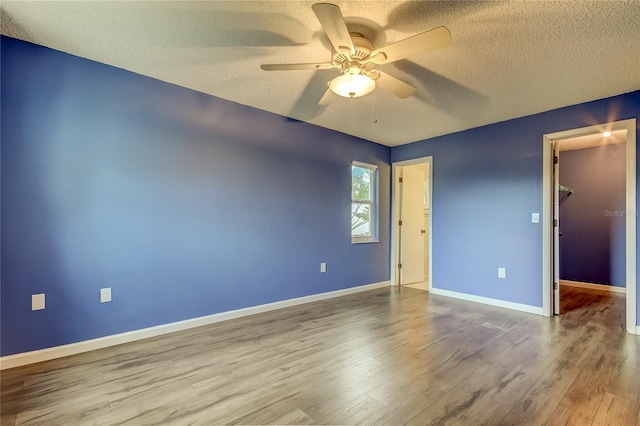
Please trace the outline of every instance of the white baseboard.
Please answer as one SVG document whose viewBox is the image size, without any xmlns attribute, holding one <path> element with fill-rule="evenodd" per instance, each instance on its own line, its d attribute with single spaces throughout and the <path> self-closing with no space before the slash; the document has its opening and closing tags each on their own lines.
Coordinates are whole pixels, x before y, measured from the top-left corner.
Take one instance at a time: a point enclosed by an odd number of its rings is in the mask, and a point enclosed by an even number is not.
<svg viewBox="0 0 640 426">
<path fill-rule="evenodd" d="M 389 281 L 376 283 L 328 292 L 260 305 L 191 319 L 132 331 L 79 342 L 55 347 L 0 357 L 0 370 L 12 368 L 86 352 L 135 341 L 201 326 L 237 318 L 332 298 L 389 286 Z"/>
<path fill-rule="evenodd" d="M 611 285 L 595 284 L 589 283 L 579 282 L 567 280 L 560 280 L 560 286 L 567 286 L 583 288 L 604 291 L 620 293 L 626 293 L 626 288 L 622 287 L 619 287 Z"/>
<path fill-rule="evenodd" d="M 640 325 L 638 326 L 636 326 L 635 334 L 638 335 L 640 335 Z"/>
<path fill-rule="evenodd" d="M 534 306 L 511 302 L 479 296 L 462 293 L 446 290 L 436 288 L 432 288 L 429 293 L 463 300 L 480 303 L 493 306 L 540 315 L 543 315 L 543 308 Z"/>
</svg>

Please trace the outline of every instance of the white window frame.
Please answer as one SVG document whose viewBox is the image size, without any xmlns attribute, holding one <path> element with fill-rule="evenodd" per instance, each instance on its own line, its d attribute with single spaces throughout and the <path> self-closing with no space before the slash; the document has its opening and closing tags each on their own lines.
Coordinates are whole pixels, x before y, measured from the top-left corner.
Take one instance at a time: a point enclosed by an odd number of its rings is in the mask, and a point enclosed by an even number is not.
<svg viewBox="0 0 640 426">
<path fill-rule="evenodd" d="M 353 192 L 353 167 L 365 168 L 370 170 L 372 179 L 370 191 L 371 197 L 371 201 L 355 200 L 352 198 L 350 211 L 352 211 L 353 203 L 368 204 L 370 208 L 370 217 L 371 235 L 367 236 L 355 236 L 351 234 L 352 244 L 367 243 L 372 243 L 379 242 L 378 237 L 378 167 L 377 165 L 356 161 L 352 161 L 351 168 L 352 173 L 351 192 Z"/>
</svg>

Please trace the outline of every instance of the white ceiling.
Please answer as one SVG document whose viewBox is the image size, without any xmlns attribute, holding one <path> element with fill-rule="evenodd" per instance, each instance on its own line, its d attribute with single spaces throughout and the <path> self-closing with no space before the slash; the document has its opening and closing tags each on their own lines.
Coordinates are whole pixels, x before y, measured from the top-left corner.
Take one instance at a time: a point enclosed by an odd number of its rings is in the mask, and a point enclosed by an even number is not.
<svg viewBox="0 0 640 426">
<path fill-rule="evenodd" d="M 626 143 L 626 130 L 611 131 L 610 136 L 606 137 L 601 133 L 594 134 L 564 139 L 557 141 L 557 147 L 558 151 L 566 151 L 583 149 L 607 145 Z"/>
<path fill-rule="evenodd" d="M 446 1 L 337 1 L 350 30 L 361 32 L 379 47 L 444 24 L 453 33 L 450 47 L 380 67 L 384 71 L 417 87 L 417 94 L 403 101 L 377 88 L 371 95 L 355 99 L 344 99 L 323 108 L 317 105 L 330 79 L 338 75 L 336 70 L 267 72 L 260 69 L 262 63 L 323 62 L 330 60 L 329 42 L 311 8 L 312 1 L 9 1 L 1 2 L 1 33 L 244 104 L 384 144 L 394 146 L 543 111 L 640 89 L 640 1 Z"/>
</svg>

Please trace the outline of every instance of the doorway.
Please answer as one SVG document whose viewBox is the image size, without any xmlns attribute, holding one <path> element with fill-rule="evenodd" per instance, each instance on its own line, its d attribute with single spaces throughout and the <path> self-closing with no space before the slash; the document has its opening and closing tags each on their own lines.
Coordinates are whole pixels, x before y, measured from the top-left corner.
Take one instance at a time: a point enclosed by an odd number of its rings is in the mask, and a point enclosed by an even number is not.
<svg viewBox="0 0 640 426">
<path fill-rule="evenodd" d="M 625 266 L 625 207 L 626 129 L 558 140 L 553 142 L 554 156 L 554 232 L 558 234 L 557 243 L 554 247 L 557 275 L 558 289 L 554 291 L 554 314 L 562 314 L 591 305 L 595 306 L 595 299 L 581 298 L 592 291 L 600 291 L 605 297 L 598 299 L 605 303 L 606 298 L 615 297 L 623 302 L 624 296 L 613 293 L 626 293 Z M 566 294 L 570 299 L 564 300 Z"/>
<path fill-rule="evenodd" d="M 392 218 L 391 277 L 391 285 L 401 285 L 427 291 L 431 289 L 432 264 L 431 259 L 432 195 L 433 157 L 424 157 L 416 159 L 394 163 L 392 168 L 393 190 Z"/>
<path fill-rule="evenodd" d="M 612 123 L 608 123 L 544 135 L 543 140 L 543 272 L 543 313 L 548 316 L 559 313 L 560 291 L 559 254 L 559 236 L 560 230 L 558 226 L 560 193 L 558 168 L 554 168 L 555 149 L 558 141 L 598 134 L 602 134 L 606 131 L 614 132 L 619 131 L 626 131 L 625 164 L 626 168 L 625 177 L 625 206 L 622 212 L 625 219 L 624 243 L 626 298 L 626 330 L 631 333 L 637 333 L 636 318 L 636 186 L 636 128 L 635 119 L 631 119 Z"/>
</svg>

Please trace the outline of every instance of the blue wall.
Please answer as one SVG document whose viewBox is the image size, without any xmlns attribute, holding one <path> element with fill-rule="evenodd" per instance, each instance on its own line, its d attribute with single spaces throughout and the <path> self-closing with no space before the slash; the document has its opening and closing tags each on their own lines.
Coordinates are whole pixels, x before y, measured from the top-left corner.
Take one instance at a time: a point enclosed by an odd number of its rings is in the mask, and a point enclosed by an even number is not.
<svg viewBox="0 0 640 426">
<path fill-rule="evenodd" d="M 392 162 L 433 155 L 432 253 L 433 259 L 432 283 L 433 287 L 538 307 L 542 307 L 542 220 L 537 224 L 531 223 L 531 213 L 540 211 L 542 219 L 543 139 L 544 134 L 636 117 L 640 117 L 640 91 L 568 107 L 392 148 Z M 497 267 L 507 267 L 507 279 L 497 279 Z"/>
<path fill-rule="evenodd" d="M 266 303 L 389 280 L 390 148 L 304 123 L 302 123 L 42 47 L 4 37 L 1 41 L 2 76 L 1 165 L 2 188 L 1 355 L 25 352 Z M 351 160 L 378 164 L 380 172 L 380 243 L 352 245 L 350 231 Z M 31 311 L 31 294 L 46 293 L 46 310 Z M 100 305 L 99 288 L 111 286 L 114 301 Z M 320 262 L 327 262 L 327 273 L 320 274 Z"/>
<path fill-rule="evenodd" d="M 625 221 L 626 199 L 625 144 L 616 144 L 578 150 L 560 152 L 560 183 L 574 189 L 575 193 L 567 198 L 560 207 L 559 223 L 562 234 L 560 241 L 560 278 L 566 280 L 626 287 L 625 260 Z"/>
<path fill-rule="evenodd" d="M 285 299 L 388 280 L 389 248 L 390 162 L 433 155 L 433 285 L 438 288 L 542 307 L 542 249 L 541 224 L 531 224 L 531 212 L 542 212 L 542 134 L 640 116 L 640 91 L 456 133 L 391 149 L 336 132 L 292 120 L 38 46 L 1 37 L 1 191 L 1 355 L 9 355 Z M 350 244 L 350 161 L 372 162 L 380 167 L 380 244 Z M 30 295 L 43 292 L 48 296 L 45 311 L 30 311 Z M 112 287 L 114 302 L 99 304 L 99 288 Z M 497 267 L 507 267 L 507 280 L 497 279 Z M 320 275 L 319 262 L 328 263 L 328 272 Z"/>
</svg>

